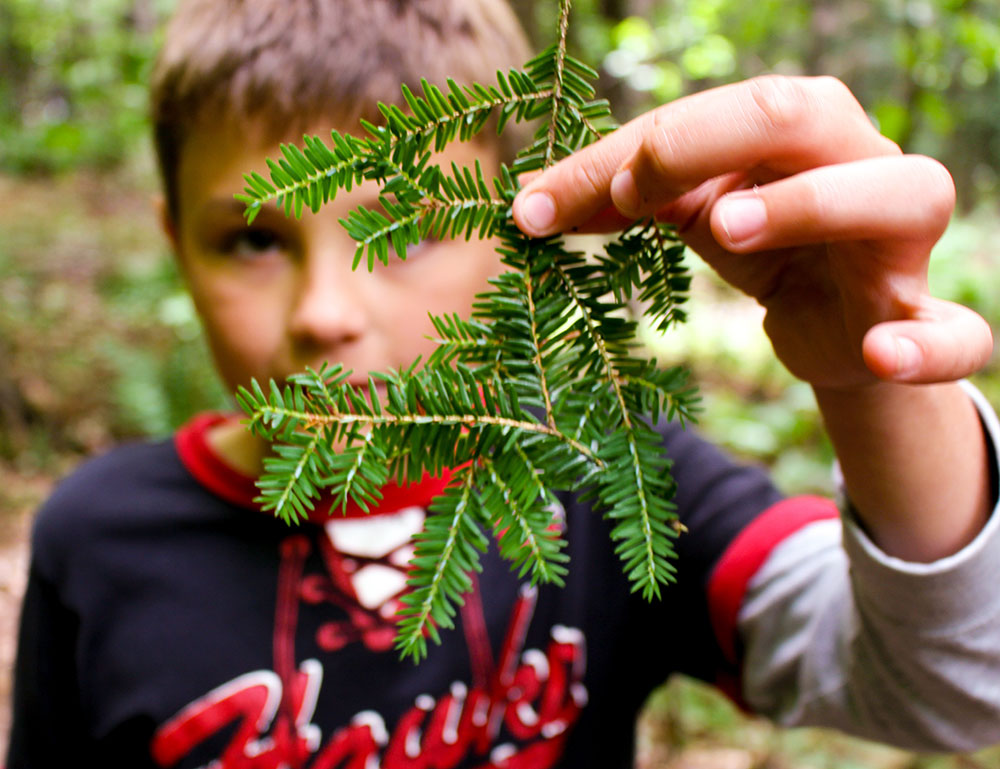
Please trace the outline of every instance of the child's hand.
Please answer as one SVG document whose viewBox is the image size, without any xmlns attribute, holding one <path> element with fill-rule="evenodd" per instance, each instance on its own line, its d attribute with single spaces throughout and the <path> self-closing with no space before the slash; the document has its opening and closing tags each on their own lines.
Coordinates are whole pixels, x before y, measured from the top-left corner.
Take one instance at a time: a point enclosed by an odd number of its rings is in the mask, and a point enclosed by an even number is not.
<svg viewBox="0 0 1000 769">
<path fill-rule="evenodd" d="M 972 310 L 929 296 L 926 270 L 931 249 L 946 227 L 954 204 L 954 188 L 948 172 L 931 158 L 903 155 L 895 144 L 880 135 L 843 83 L 829 78 L 767 77 L 700 93 L 653 110 L 530 181 L 514 202 L 514 219 L 524 232 L 538 237 L 558 231 L 611 231 L 636 218 L 654 214 L 661 220 L 676 223 L 684 239 L 729 282 L 757 299 L 767 309 L 765 328 L 781 361 L 797 376 L 821 388 L 855 387 L 877 381 L 926 382 L 957 380 L 983 366 L 993 348 L 989 325 Z"/>
</svg>

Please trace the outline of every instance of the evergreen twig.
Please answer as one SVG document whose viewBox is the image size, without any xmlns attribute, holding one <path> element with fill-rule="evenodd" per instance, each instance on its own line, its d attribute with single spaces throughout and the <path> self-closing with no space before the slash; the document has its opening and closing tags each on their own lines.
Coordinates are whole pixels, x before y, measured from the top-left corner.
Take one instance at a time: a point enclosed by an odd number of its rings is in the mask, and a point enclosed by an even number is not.
<svg viewBox="0 0 1000 769">
<path fill-rule="evenodd" d="M 501 556 L 533 581 L 561 584 L 566 571 L 565 534 L 552 518 L 557 491 L 574 491 L 594 500 L 612 526 L 611 535 L 634 589 L 653 599 L 673 577 L 673 542 L 681 529 L 671 502 L 673 483 L 655 424 L 661 416 L 689 420 L 698 401 L 682 369 L 661 369 L 636 353 L 637 321 L 627 313 L 634 295 L 659 331 L 683 319 L 689 279 L 682 263 L 684 248 L 671 228 L 649 221 L 637 222 L 592 259 L 569 250 L 561 238 L 528 239 L 512 223 L 510 209 L 521 173 L 545 168 L 610 131 L 608 103 L 594 98 L 595 72 L 566 51 L 570 0 L 561 0 L 557 41 L 518 71 L 497 74 L 497 84 L 461 87 L 449 80 L 445 91 L 424 81 L 419 93 L 403 87 L 405 107 L 380 105 L 383 125 L 365 124 L 362 138 L 333 131 L 329 146 L 317 137 L 304 137 L 303 148 L 283 144 L 279 160 L 268 160 L 271 178 L 248 173 L 243 195 L 248 223 L 272 200 L 290 216 L 318 208 L 365 178 L 381 182 L 380 210 L 357 208 L 342 222 L 357 244 L 355 267 L 366 257 L 369 269 L 425 238 L 495 238 L 506 269 L 478 299 L 471 318 L 433 317 L 439 346 L 427 361 L 405 370 L 372 375 L 366 392 L 347 384 L 349 372 L 337 365 L 293 375 L 283 387 L 272 381 L 267 391 L 257 382 L 237 393 L 252 430 L 276 446 L 259 483 L 261 504 L 292 523 L 306 515 L 324 492 L 332 498 L 331 514 L 351 501 L 366 510 L 380 501 L 380 489 L 391 477 L 402 483 L 450 469 L 452 477 L 416 538 L 416 550 L 398 627 L 397 649 L 419 660 L 452 620 L 493 533 Z M 501 131 L 509 121 L 542 120 L 531 143 L 489 184 L 480 167 L 440 169 L 433 156 L 453 140 L 468 141 L 493 117 Z"/>
</svg>

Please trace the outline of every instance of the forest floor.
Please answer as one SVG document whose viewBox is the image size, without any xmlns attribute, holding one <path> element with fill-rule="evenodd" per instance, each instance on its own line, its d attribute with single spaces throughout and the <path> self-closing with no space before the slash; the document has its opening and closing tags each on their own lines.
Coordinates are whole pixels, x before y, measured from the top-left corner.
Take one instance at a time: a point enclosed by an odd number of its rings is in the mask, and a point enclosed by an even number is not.
<svg viewBox="0 0 1000 769">
<path fill-rule="evenodd" d="M 113 353 L 134 363 L 136 350 L 162 357 L 155 346 L 165 344 L 162 327 L 133 329 L 127 321 L 138 316 L 106 308 L 109 292 L 132 292 L 128 312 L 157 313 L 186 335 L 191 327 L 175 319 L 185 305 L 176 301 L 177 284 L 159 271 L 165 256 L 150 204 L 151 177 L 147 169 L 136 174 L 29 181 L 0 177 L 0 757 L 6 752 L 10 712 L 9 702 L 19 603 L 26 581 L 31 516 L 59 478 L 86 455 L 97 453 L 115 441 L 136 435 L 135 419 L 123 419 L 133 398 L 140 406 L 156 396 L 153 379 L 139 377 L 141 366 L 131 364 L 122 370 L 136 377 L 123 388 L 114 386 L 114 370 L 104 370 Z M 1000 769 L 1000 749 L 969 756 L 919 756 L 819 730 L 780 730 L 764 720 L 746 716 L 715 690 L 685 679 L 675 679 L 655 692 L 639 724 L 639 769 Z M 792 424 L 798 441 L 806 428 Z M 89 355 L 104 355 L 96 364 Z"/>
</svg>

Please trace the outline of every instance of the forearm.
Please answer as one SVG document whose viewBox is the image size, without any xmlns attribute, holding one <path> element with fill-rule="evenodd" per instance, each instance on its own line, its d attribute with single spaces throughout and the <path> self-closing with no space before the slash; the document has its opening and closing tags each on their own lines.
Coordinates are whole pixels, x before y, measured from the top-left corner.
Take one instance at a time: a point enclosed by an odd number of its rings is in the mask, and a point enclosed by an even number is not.
<svg viewBox="0 0 1000 769">
<path fill-rule="evenodd" d="M 1000 670 L 996 662 L 996 640 L 1000 627 L 1000 603 L 995 586 L 1000 578 L 1000 539 L 996 520 L 992 518 L 973 543 L 953 556 L 930 563 L 910 563 L 886 555 L 848 518 L 842 526 L 837 520 L 819 521 L 799 530 L 775 547 L 749 583 L 738 617 L 743 650 L 743 697 L 749 706 L 787 726 L 824 726 L 919 751 L 972 751 L 1000 741 Z"/>
<path fill-rule="evenodd" d="M 968 395 L 955 383 L 936 385 L 878 384 L 854 390 L 816 390 L 817 401 L 841 465 L 846 493 L 871 539 L 887 553 L 909 561 L 931 561 L 952 554 L 968 544 L 982 528 L 993 505 L 987 445 L 978 414 Z"/>
</svg>

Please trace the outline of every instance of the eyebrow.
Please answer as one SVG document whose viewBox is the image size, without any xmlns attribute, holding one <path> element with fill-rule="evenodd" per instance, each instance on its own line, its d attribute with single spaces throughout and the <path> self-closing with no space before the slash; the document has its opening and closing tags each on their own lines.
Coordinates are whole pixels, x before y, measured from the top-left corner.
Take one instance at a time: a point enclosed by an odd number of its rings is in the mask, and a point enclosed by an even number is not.
<svg viewBox="0 0 1000 769">
<path fill-rule="evenodd" d="M 214 215 L 225 214 L 236 214 L 243 216 L 246 207 L 242 202 L 230 197 L 216 197 L 207 201 L 202 208 L 202 210 Z M 274 205 L 269 205 L 262 209 L 261 213 L 269 209 L 274 209 Z"/>
<path fill-rule="evenodd" d="M 210 198 L 193 211 L 188 225 L 193 233 L 200 233 L 202 237 L 208 237 L 222 228 L 232 228 L 238 220 L 244 228 L 250 228 L 246 225 L 244 214 L 245 208 L 244 204 L 233 197 L 220 196 Z M 268 227 L 278 226 L 278 220 L 284 221 L 285 217 L 272 204 L 262 208 L 257 221 Z"/>
<path fill-rule="evenodd" d="M 237 218 L 245 221 L 245 205 L 234 198 L 219 196 L 208 200 L 201 206 L 197 213 L 196 220 L 203 223 L 211 223 L 219 221 L 230 221 Z M 272 226 L 278 226 L 285 223 L 288 219 L 272 200 L 262 207 L 255 222 Z"/>
<path fill-rule="evenodd" d="M 244 219 L 246 206 L 240 201 L 232 197 L 219 196 L 208 200 L 201 208 L 200 215 L 212 218 L 227 215 L 237 215 Z M 285 217 L 283 209 L 272 199 L 264 204 L 258 215 L 258 219 L 269 220 L 272 216 L 285 222 L 289 217 Z M 371 195 L 367 195 L 354 206 L 360 205 L 368 209 L 381 209 L 378 192 Z"/>
</svg>

